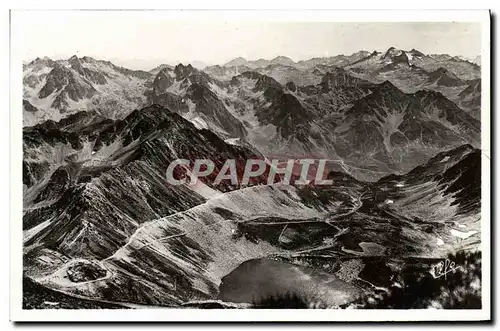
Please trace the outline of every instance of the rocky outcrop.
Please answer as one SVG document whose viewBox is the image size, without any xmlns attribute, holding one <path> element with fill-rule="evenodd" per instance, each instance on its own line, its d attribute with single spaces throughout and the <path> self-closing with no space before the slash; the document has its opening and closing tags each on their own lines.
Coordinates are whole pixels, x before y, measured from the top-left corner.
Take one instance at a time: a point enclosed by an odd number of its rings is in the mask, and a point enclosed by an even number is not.
<svg viewBox="0 0 500 331">
<path fill-rule="evenodd" d="M 447 69 L 441 67 L 430 73 L 429 74 L 428 82 L 436 84 L 442 86 L 446 86 L 450 87 L 455 86 L 463 86 L 465 83 L 455 75 L 448 71 Z"/>
</svg>

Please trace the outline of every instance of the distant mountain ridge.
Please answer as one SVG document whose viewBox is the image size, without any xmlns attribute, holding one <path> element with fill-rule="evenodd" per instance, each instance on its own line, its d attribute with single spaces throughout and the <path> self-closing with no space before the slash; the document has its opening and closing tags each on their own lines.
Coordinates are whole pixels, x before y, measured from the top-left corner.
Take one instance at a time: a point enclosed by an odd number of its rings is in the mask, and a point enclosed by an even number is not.
<svg viewBox="0 0 500 331">
<path fill-rule="evenodd" d="M 161 65 L 149 71 L 131 70 L 117 66 L 108 61 L 97 60 L 86 56 L 81 57 L 73 56 L 66 60 L 53 60 L 49 58 L 38 58 L 23 65 L 23 119 L 24 125 L 32 125 L 47 119 L 59 119 L 80 110 L 95 110 L 110 118 L 122 118 L 136 108 L 147 105 L 146 94 L 156 76 L 163 69 L 176 67 L 169 65 Z M 339 55 L 296 62 L 286 56 L 278 56 L 271 60 L 259 59 L 251 62 L 243 58 L 237 58 L 221 66 L 196 66 L 218 81 L 229 81 L 234 77 L 246 71 L 256 71 L 274 78 L 283 85 L 291 81 L 298 86 L 315 85 L 321 82 L 324 74 L 332 67 L 342 67 L 350 71 L 356 76 L 377 84 L 388 79 L 404 90 L 410 92 L 418 85 L 420 90 L 426 85 L 443 93 L 453 100 L 461 102 L 449 89 L 456 86 L 467 87 L 469 81 L 480 78 L 480 66 L 464 59 L 447 55 L 426 55 L 417 50 L 405 51 L 392 47 L 384 52 L 372 52 L 362 51 L 349 55 Z M 477 106 L 470 103 L 461 103 L 474 114 L 477 114 Z M 445 78 L 433 77 L 444 71 L 448 73 Z"/>
<path fill-rule="evenodd" d="M 106 116 L 114 119 L 124 115 L 119 108 L 131 110 L 145 102 L 146 81 L 152 76 L 148 72 L 137 70 L 131 70 L 117 66 L 108 61 L 96 60 L 86 56 L 80 58 L 73 56 L 67 60 L 54 61 L 48 58 L 38 58 L 27 64 L 23 65 L 23 99 L 30 110 L 24 112 L 23 121 L 24 125 L 32 125 L 47 119 L 58 119 L 81 110 L 97 110 Z"/>
<path fill-rule="evenodd" d="M 478 124 L 463 114 L 463 109 L 477 119 L 480 106 L 480 80 L 464 80 L 445 67 L 447 63 L 469 63 L 450 56 L 428 56 L 417 50 L 405 51 L 392 47 L 384 52 L 358 52 L 349 56 L 342 55 L 296 63 L 285 57 L 277 57 L 271 61 L 257 60 L 265 68 L 256 68 L 257 64 L 239 57 L 227 67 L 215 66 L 200 70 L 191 65 L 162 65 L 148 72 L 130 70 L 115 66 L 109 62 L 74 56 L 65 61 L 53 61 L 47 58 L 35 60 L 25 66 L 25 97 L 23 101 L 25 122 L 37 123 L 46 119 L 58 120 L 80 110 L 92 111 L 105 118 L 122 119 L 135 109 L 154 104 L 159 104 L 172 110 L 193 123 L 199 129 L 209 129 L 224 139 L 238 139 L 243 144 L 249 143 L 266 154 L 314 155 L 344 160 L 344 167 L 365 179 L 372 166 L 382 173 L 368 176 L 376 178 L 385 173 L 407 169 L 419 162 L 415 161 L 400 169 L 395 166 L 408 143 L 415 144 L 414 137 L 396 127 L 405 124 L 410 133 L 415 131 L 416 119 L 404 118 L 403 109 L 424 102 L 425 121 L 421 123 L 424 129 L 432 122 L 435 127 L 424 130 L 420 141 L 430 152 L 419 152 L 422 160 L 439 149 L 453 147 L 454 142 L 477 144 L 478 138 Z M 374 117 L 379 124 L 367 123 L 353 117 L 353 109 L 382 90 L 381 86 L 392 92 L 379 101 L 369 102 L 361 108 L 362 118 Z M 348 146 L 358 146 L 357 150 L 376 156 L 367 164 L 359 163 L 353 153 L 345 151 Z M 419 66 L 434 63 L 442 65 L 433 71 L 427 71 Z M 373 111 L 380 112 L 380 101 L 393 108 L 374 115 Z M 360 128 L 375 130 L 369 134 L 355 133 Z M 366 170 L 352 168 L 357 162 Z M 353 128 L 346 136 L 343 127 Z M 455 116 L 451 116 L 447 109 L 454 109 Z M 420 92 L 425 90 L 439 92 L 435 94 Z"/>
<path fill-rule="evenodd" d="M 74 307 L 83 298 L 82 308 L 91 307 L 90 299 L 110 303 L 102 306 L 142 305 L 175 308 L 249 308 L 261 296 L 282 292 L 325 301 L 325 308 L 357 308 L 355 302 L 383 297 L 395 289 L 406 296 L 407 279 L 432 282 L 437 297 L 455 301 L 455 294 L 465 296 L 470 292 L 446 294 L 428 271 L 452 252 L 477 252 L 481 250 L 481 138 L 481 67 L 467 60 L 445 54 L 429 55 L 414 49 L 408 51 L 392 47 L 382 52 L 361 51 L 350 55 L 338 55 L 295 62 L 286 56 L 250 61 L 243 58 L 201 69 L 197 63 L 162 64 L 148 71 L 131 70 L 85 56 L 59 60 L 40 58 L 23 65 L 23 220 L 23 274 L 29 287 L 23 293 L 28 307 Z M 325 162 L 323 177 L 331 183 L 298 182 L 297 166 L 305 159 Z M 198 160 L 211 160 L 214 169 L 193 183 L 194 166 Z M 271 170 L 293 161 L 291 182 L 283 182 L 284 175 L 268 178 Z M 263 172 L 242 183 L 250 160 L 263 161 Z M 480 280 L 474 279 L 463 286 L 481 292 Z M 418 302 L 419 307 L 436 309 L 438 302 Z M 187 164 L 170 168 L 176 160 L 187 160 Z M 416 266 L 420 272 L 406 272 Z M 236 183 L 227 172 L 236 174 Z"/>
</svg>

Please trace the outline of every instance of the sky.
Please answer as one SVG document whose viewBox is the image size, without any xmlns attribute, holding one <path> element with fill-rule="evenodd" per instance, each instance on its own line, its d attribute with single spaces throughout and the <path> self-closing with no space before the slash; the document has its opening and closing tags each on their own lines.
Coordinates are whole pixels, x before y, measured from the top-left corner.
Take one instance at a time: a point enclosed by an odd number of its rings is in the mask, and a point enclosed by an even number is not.
<svg viewBox="0 0 500 331">
<path fill-rule="evenodd" d="M 425 53 L 443 53 L 462 56 L 473 59 L 480 54 L 481 43 L 480 24 L 463 22 L 368 23 L 294 22 L 223 19 L 215 20 L 177 20 L 173 17 L 152 12 L 102 11 L 60 11 L 56 12 L 24 12 L 20 15 L 12 15 L 16 30 L 13 38 L 18 38 L 23 60 L 30 61 L 35 58 L 47 56 L 54 59 L 68 58 L 73 55 L 87 56 L 110 61 L 129 68 L 149 70 L 161 63 L 175 64 L 199 61 L 209 64 L 223 64 L 236 57 L 240 56 L 250 60 L 271 59 L 279 55 L 287 56 L 296 61 L 340 54 L 351 54 L 360 50 L 373 51 L 383 51 L 392 46 L 399 49 L 410 50 L 414 48 Z"/>
</svg>

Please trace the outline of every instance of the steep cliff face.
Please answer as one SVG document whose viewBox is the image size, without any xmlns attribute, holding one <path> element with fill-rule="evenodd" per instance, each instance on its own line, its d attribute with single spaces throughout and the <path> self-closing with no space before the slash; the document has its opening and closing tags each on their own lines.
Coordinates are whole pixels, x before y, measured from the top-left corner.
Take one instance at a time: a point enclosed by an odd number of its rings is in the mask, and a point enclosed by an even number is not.
<svg viewBox="0 0 500 331">
<path fill-rule="evenodd" d="M 447 69 L 440 67 L 434 71 L 429 73 L 429 77 L 428 81 L 437 85 L 448 86 L 462 86 L 465 84 L 464 81 L 460 80 L 457 76 L 448 71 Z"/>
<path fill-rule="evenodd" d="M 373 52 L 369 55 L 350 64 L 346 67 L 355 68 L 362 68 L 369 71 L 378 70 L 387 67 L 386 69 L 395 68 L 395 65 L 401 65 L 411 69 L 423 69 L 427 72 L 437 72 L 445 70 L 459 79 L 466 80 L 480 78 L 480 68 L 477 64 L 455 57 L 444 54 L 439 55 L 435 54 L 425 54 L 417 50 L 413 49 L 409 51 L 402 50 L 392 47 L 384 52 Z"/>
<path fill-rule="evenodd" d="M 389 82 L 385 82 L 374 92 L 355 102 L 353 107 L 346 112 L 346 116 L 341 124 L 336 128 L 336 147 L 338 154 L 348 160 L 358 159 L 359 164 L 376 164 L 379 171 L 384 165 L 395 171 L 406 171 L 421 163 L 440 150 L 453 147 L 465 143 L 472 143 L 479 147 L 480 135 L 480 123 L 438 92 L 422 91 L 412 94 L 406 94 L 402 92 Z"/>
<path fill-rule="evenodd" d="M 205 85 L 195 83 L 190 85 L 186 92 L 186 96 L 194 105 L 193 111 L 200 115 L 204 122 L 214 124 L 225 131 L 232 137 L 245 137 L 246 131 L 242 123 L 235 118 L 226 108 L 222 101 Z"/>
<path fill-rule="evenodd" d="M 77 102 L 82 99 L 90 99 L 96 92 L 95 88 L 92 85 L 87 79 L 78 79 L 79 77 L 75 76 L 72 71 L 71 71 L 65 67 L 57 65 L 54 69 L 51 70 L 47 76 L 45 85 L 42 88 L 38 94 L 38 97 L 42 99 L 46 98 L 55 92 L 59 92 L 50 106 L 65 112 L 69 106 L 67 98 Z"/>
<path fill-rule="evenodd" d="M 177 305 L 191 301 L 217 298 L 221 281 L 230 283 L 230 277 L 223 277 L 244 261 L 269 256 L 284 261 L 315 266 L 316 272 L 303 270 L 315 285 L 318 270 L 323 270 L 334 282 L 326 290 L 344 291 L 351 301 L 362 293 L 371 294 L 373 289 L 357 279 L 387 287 L 404 277 L 389 267 L 414 260 L 415 256 L 430 259 L 445 255 L 451 249 L 477 249 L 477 222 L 480 213 L 479 194 L 480 181 L 477 176 L 480 159 L 478 151 L 468 144 L 455 149 L 438 154 L 427 163 L 404 175 L 387 176 L 375 183 L 366 183 L 340 172 L 331 172 L 328 176 L 334 184 L 323 187 L 296 187 L 280 184 L 249 187 L 216 195 L 189 208 L 139 224 L 136 229 L 120 247 L 98 247 L 110 254 L 103 256 L 90 256 L 88 252 L 98 248 L 94 245 L 85 246 L 86 251 L 71 252 L 71 257 L 83 256 L 88 260 L 64 258 L 53 267 L 44 266 L 46 272 L 38 276 L 37 280 L 46 286 L 76 294 L 109 300 L 161 305 Z M 130 233 L 123 218 L 117 225 L 105 226 L 112 216 L 103 214 L 91 216 L 101 218 L 98 224 L 87 219 L 87 208 L 79 211 L 87 228 L 79 235 L 90 239 L 100 235 L 96 228 L 106 227 L 110 232 L 100 238 L 99 243 L 109 243 L 112 238 L 119 242 L 119 233 Z M 98 276 L 83 282 L 67 282 L 63 276 L 84 262 L 102 271 L 92 273 Z M 30 266 L 41 264 L 40 260 L 55 259 L 46 249 L 28 245 L 27 262 Z M 115 198 L 113 205 L 115 212 L 129 212 L 126 204 Z M 312 287 L 300 290 L 303 295 L 318 295 L 321 300 L 330 301 Z M 474 233 L 466 240 L 458 242 L 453 238 L 464 230 Z M 28 241 L 32 245 L 37 237 L 39 244 L 48 238 L 37 235 Z M 151 212 L 143 201 L 145 207 L 134 219 Z M 53 227 L 53 220 L 46 228 L 56 232 L 63 224 Z M 126 192 L 133 189 L 136 197 L 141 196 L 137 188 L 129 187 Z M 185 191 L 176 191 L 187 204 Z M 127 183 L 123 174 L 119 177 L 123 186 Z M 129 202 L 129 197 L 121 194 L 120 199 Z M 165 194 L 155 194 L 156 198 L 163 199 Z M 374 274 L 374 270 L 385 270 L 382 274 Z M 87 199 L 96 199 L 91 195 L 82 195 Z M 432 201 L 434 208 L 424 208 Z M 173 200 L 164 203 L 172 207 Z M 105 205 L 96 210 L 106 211 Z M 459 185 L 466 190 L 456 190 Z M 65 244 L 57 249 L 67 249 Z M 89 262 L 94 258 L 101 262 Z"/>
<path fill-rule="evenodd" d="M 207 130 L 199 130 L 180 116 L 160 106 L 152 106 L 145 109 L 134 111 L 123 120 L 112 121 L 97 119 L 80 128 L 72 126 L 71 119 L 57 123 L 52 122 L 26 129 L 24 139 L 25 154 L 40 162 L 25 160 L 25 202 L 24 229 L 29 231 L 47 221 L 49 225 L 31 235 L 25 245 L 39 251 L 40 247 L 64 253 L 69 256 L 103 258 L 122 245 L 138 226 L 144 222 L 184 210 L 204 202 L 207 195 L 214 194 L 239 188 L 246 160 L 262 157 L 247 149 L 227 144 L 216 135 Z M 195 159 L 210 159 L 216 165 L 213 173 L 196 186 L 183 185 L 177 186 L 167 183 L 166 174 L 168 164 L 177 159 L 191 160 L 191 168 Z M 235 159 L 240 181 L 235 186 L 229 179 L 213 186 L 214 180 L 227 159 Z M 250 185 L 267 182 L 267 177 L 264 173 L 261 178 L 251 178 Z M 181 178 L 187 174 L 182 168 L 177 168 L 173 175 Z M 89 113 L 84 113 L 83 117 L 88 117 Z"/>
<path fill-rule="evenodd" d="M 154 99 L 171 107 L 200 127 L 206 127 L 228 138 L 237 137 L 251 143 L 268 156 L 279 155 L 303 155 L 327 157 L 332 160 L 333 169 L 342 169 L 362 179 L 375 180 L 391 172 L 407 171 L 441 150 L 465 143 L 477 144 L 479 140 L 479 124 L 443 94 L 450 95 L 453 89 L 459 88 L 465 83 L 446 69 L 440 69 L 431 74 L 411 63 L 413 57 L 421 57 L 418 51 L 407 52 L 390 48 L 385 54 L 374 53 L 345 68 L 321 65 L 314 67 L 322 78 L 316 85 L 300 86 L 291 81 L 284 85 L 274 78 L 255 71 L 247 71 L 235 76 L 228 82 L 211 80 L 193 68 L 179 67 L 173 77 L 179 76 L 177 86 L 173 85 L 163 94 Z M 438 89 L 444 89 L 442 93 L 431 90 L 408 93 L 396 87 L 402 81 L 404 86 L 422 86 Z M 366 79 L 367 73 L 360 74 L 357 70 L 363 61 L 376 76 L 368 75 L 372 81 Z M 377 84 L 372 82 L 374 77 L 387 77 L 393 77 L 397 84 L 387 81 Z"/>
<path fill-rule="evenodd" d="M 373 86 L 373 83 L 353 76 L 343 69 L 341 68 L 333 68 L 330 70 L 323 76 L 321 84 L 325 91 L 338 88 L 347 87 L 369 87 Z"/>
<path fill-rule="evenodd" d="M 149 102 L 159 104 L 168 108 L 180 114 L 185 118 L 193 122 L 197 127 L 209 129 L 214 131 L 225 137 L 243 137 L 246 133 L 243 124 L 233 116 L 222 102 L 217 94 L 214 93 L 211 88 L 214 84 L 220 84 L 205 73 L 200 71 L 189 65 L 185 66 L 179 63 L 173 70 L 166 68 L 160 71 L 153 82 L 152 91 L 149 95 Z"/>
<path fill-rule="evenodd" d="M 161 65 L 148 72 L 134 71 L 87 57 L 64 60 L 37 59 L 23 66 L 23 238 L 24 274 L 43 286 L 77 296 L 152 305 L 197 307 L 211 305 L 197 300 L 251 298 L 256 289 L 299 291 L 301 295 L 326 299 L 332 306 L 346 305 L 357 299 L 403 284 L 405 266 L 417 264 L 427 275 L 431 265 L 451 252 L 480 250 L 481 198 L 480 107 L 481 89 L 480 68 L 465 60 L 447 55 L 427 55 L 417 50 L 408 51 L 391 48 L 384 52 L 360 52 L 296 62 L 282 55 L 274 59 L 249 61 L 240 57 L 224 65 L 198 69 L 191 65 Z M 301 159 L 326 159 L 325 179 L 333 181 L 329 185 L 299 184 L 296 164 Z M 283 175 L 268 183 L 271 159 L 294 161 L 294 174 L 289 184 L 279 183 Z M 241 184 L 248 159 L 264 160 L 265 172 Z M 201 159 L 213 162 L 214 170 L 192 184 L 194 162 Z M 175 167 L 172 177 L 183 182 L 177 185 L 167 180 L 167 167 L 178 159 L 188 160 L 189 165 Z M 227 160 L 235 160 L 236 183 L 227 178 L 216 182 L 217 175 L 228 173 Z M 218 301 L 215 306 L 232 305 Z"/>
<path fill-rule="evenodd" d="M 154 81 L 153 82 L 153 94 L 156 96 L 160 95 L 166 92 L 169 87 L 174 83 L 174 78 L 172 74 L 172 71 L 167 68 L 165 68 L 160 71 L 155 77 Z"/>
<path fill-rule="evenodd" d="M 426 163 L 418 166 L 411 171 L 403 175 L 391 175 L 380 179 L 376 185 L 383 187 L 394 187 L 388 191 L 388 198 L 392 197 L 390 191 L 398 190 L 407 194 L 420 193 L 411 199 L 401 199 L 401 205 L 395 202 L 395 207 L 405 208 L 409 208 L 424 219 L 435 219 L 428 216 L 433 215 L 447 219 L 473 216 L 478 221 L 481 209 L 481 151 L 468 144 L 450 150 L 442 152 L 434 156 Z M 422 207 L 432 199 L 438 203 L 443 202 L 444 206 L 432 211 Z M 480 224 L 474 224 L 473 228 L 477 230 Z M 421 193 L 415 188 L 423 188 Z M 397 194 L 392 196 L 400 199 Z M 423 192 L 429 193 L 428 197 Z M 451 214 L 444 215 L 447 211 Z M 448 208 L 440 208 L 445 206 Z"/>
<path fill-rule="evenodd" d="M 79 111 L 97 111 L 107 117 L 114 118 L 123 118 L 135 108 L 144 104 L 145 100 L 144 94 L 147 81 L 150 77 L 149 73 L 141 71 L 135 71 L 116 66 L 108 61 L 102 61 L 87 57 L 73 56 L 67 60 L 54 61 L 48 58 L 35 60 L 23 66 L 23 83 L 24 87 L 23 98 L 38 110 L 36 113 L 25 107 L 23 119 L 23 125 L 32 126 L 47 120 L 58 120 Z"/>
<path fill-rule="evenodd" d="M 458 94 L 459 100 L 458 98 L 458 103 L 462 109 L 466 110 L 473 117 L 480 120 L 481 116 L 481 80 L 472 80 L 469 86 L 468 86 L 462 91 Z"/>
</svg>

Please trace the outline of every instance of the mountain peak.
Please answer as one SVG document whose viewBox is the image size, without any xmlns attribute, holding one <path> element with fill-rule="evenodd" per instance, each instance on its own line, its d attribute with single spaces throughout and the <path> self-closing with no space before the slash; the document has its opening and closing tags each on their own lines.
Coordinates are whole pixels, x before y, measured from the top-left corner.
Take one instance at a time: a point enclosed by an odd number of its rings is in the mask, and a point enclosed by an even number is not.
<svg viewBox="0 0 500 331">
<path fill-rule="evenodd" d="M 439 68 L 429 74 L 428 82 L 435 83 L 438 85 L 447 86 L 460 86 L 465 85 L 463 81 L 461 80 L 454 74 L 445 68 L 441 67 L 439 67 Z"/>
<path fill-rule="evenodd" d="M 365 50 L 361 50 L 357 52 L 351 54 L 351 56 L 355 56 L 357 55 L 365 57 L 366 56 L 370 55 L 370 52 Z"/>
<path fill-rule="evenodd" d="M 395 90 L 393 89 L 400 90 L 388 80 L 385 80 L 385 81 L 379 84 L 378 86 L 378 90 Z"/>
<path fill-rule="evenodd" d="M 97 61 L 93 58 L 88 56 L 84 56 L 80 59 L 87 63 L 94 63 Z"/>
<path fill-rule="evenodd" d="M 395 56 L 393 55 L 398 55 L 401 51 L 397 49 L 394 47 L 390 47 L 385 53 L 383 58 L 390 57 Z"/>
<path fill-rule="evenodd" d="M 168 64 L 161 64 L 149 71 L 149 72 L 153 74 L 156 74 L 162 70 L 166 68 L 173 70 L 174 68 L 175 67 Z"/>
<path fill-rule="evenodd" d="M 373 94 L 377 94 L 381 96 L 390 96 L 391 98 L 395 98 L 399 99 L 399 98 L 404 96 L 405 94 L 404 92 L 399 89 L 393 84 L 389 81 L 387 80 L 382 83 L 379 84 L 377 89 L 376 90 Z"/>
<path fill-rule="evenodd" d="M 184 65 L 181 63 L 179 63 L 179 64 L 175 66 L 174 71 L 175 74 L 178 79 L 181 78 L 185 78 L 189 76 L 194 72 L 197 70 L 190 64 L 186 65 Z"/>
<path fill-rule="evenodd" d="M 159 124 L 167 120 L 184 122 L 179 115 L 170 111 L 169 109 L 157 104 L 153 104 L 141 109 L 136 109 L 124 118 L 123 121 L 128 124 L 129 128 L 133 130 L 134 127 L 140 127 L 141 129 L 137 131 L 143 134 L 153 130 L 159 126 Z"/>
<path fill-rule="evenodd" d="M 193 68 L 193 66 L 192 65 L 188 63 L 187 65 L 182 64 L 184 63 L 180 63 L 176 65 L 175 68 L 182 68 L 180 69 L 189 68 Z"/>
<path fill-rule="evenodd" d="M 423 90 L 419 90 L 416 92 L 415 92 L 414 96 L 418 97 L 422 97 L 441 98 L 446 98 L 441 92 L 433 90 L 427 89 Z"/>
<path fill-rule="evenodd" d="M 278 56 L 276 57 L 269 62 L 272 64 L 289 65 L 294 65 L 295 63 L 291 58 L 284 56 Z"/>
<path fill-rule="evenodd" d="M 260 75 L 255 85 L 254 90 L 258 91 L 259 90 L 264 90 L 264 91 L 268 89 L 281 91 L 282 87 L 277 80 L 269 76 L 265 75 Z"/>
<path fill-rule="evenodd" d="M 283 60 L 290 61 L 294 61 L 290 58 L 285 56 L 278 56 L 271 60 L 272 61 L 279 61 Z"/>
<path fill-rule="evenodd" d="M 413 56 L 417 56 L 421 57 L 425 55 L 425 54 L 419 51 L 414 48 L 412 49 L 411 49 L 409 53 Z"/>
<path fill-rule="evenodd" d="M 392 59 L 397 58 L 403 55 L 403 54 L 406 56 L 405 52 L 403 50 L 397 49 L 394 47 L 390 47 L 385 53 L 383 57 L 381 58 L 385 59 L 388 58 Z"/>
<path fill-rule="evenodd" d="M 230 61 L 223 65 L 226 67 L 229 67 L 242 66 L 247 64 L 248 62 L 245 58 L 241 57 L 238 57 Z"/>
<path fill-rule="evenodd" d="M 53 63 L 54 61 L 50 58 L 46 56 L 45 56 L 42 58 L 38 57 L 29 63 L 30 64 L 37 64 L 42 63 L 46 64 L 49 63 Z"/>
</svg>

